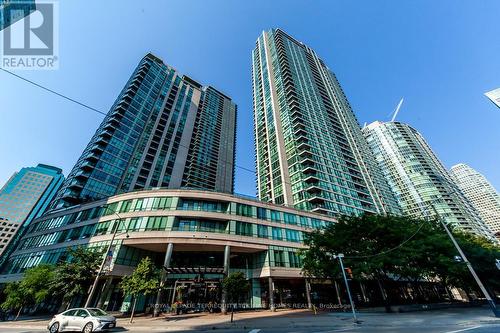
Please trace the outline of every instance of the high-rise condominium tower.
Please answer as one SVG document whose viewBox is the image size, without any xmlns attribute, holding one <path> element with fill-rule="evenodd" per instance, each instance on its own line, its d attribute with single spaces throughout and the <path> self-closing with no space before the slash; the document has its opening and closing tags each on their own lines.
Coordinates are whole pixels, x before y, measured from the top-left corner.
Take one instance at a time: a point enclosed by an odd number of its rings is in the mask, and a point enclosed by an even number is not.
<svg viewBox="0 0 500 333">
<path fill-rule="evenodd" d="M 398 213 L 399 209 L 383 177 L 378 177 L 377 167 L 373 160 L 362 134 L 359 124 L 340 85 L 335 76 L 313 50 L 279 29 L 262 32 L 252 53 L 253 67 L 253 89 L 257 178 L 258 196 L 262 200 L 279 204 L 292 205 L 300 209 L 329 214 L 360 214 L 364 212 Z"/>
<path fill-rule="evenodd" d="M 478 212 L 482 219 L 499 238 L 500 236 L 500 196 L 493 186 L 488 181 L 484 176 L 466 164 L 457 164 L 451 168 L 451 174 L 453 179 L 460 189 Z"/>
<path fill-rule="evenodd" d="M 500 108 L 500 88 L 497 88 L 497 89 L 490 91 L 486 92 L 485 95 L 489 99 L 499 108 Z"/>
<path fill-rule="evenodd" d="M 469 202 L 456 186 L 445 168 L 418 131 L 408 125 L 398 122 L 389 122 L 385 123 L 377 121 L 368 125 L 363 131 L 379 165 L 383 173 L 396 196 L 404 213 L 414 217 L 424 217 L 437 216 L 446 222 L 459 227 L 465 230 L 491 238 L 491 232 L 478 215 Z"/>
<path fill-rule="evenodd" d="M 20 20 L 29 15 L 36 10 L 35 0 L 0 0 L 0 31 L 10 26 L 16 22 Z"/>
<path fill-rule="evenodd" d="M 18 232 L 25 226 L 29 225 L 32 220 L 42 215 L 60 187 L 64 179 L 61 169 L 46 165 L 40 164 L 38 166 L 22 168 L 19 172 L 16 172 L 0 190 L 0 256 L 7 249 L 9 244 L 15 240 Z M 15 246 L 13 244 L 8 247 Z"/>
<path fill-rule="evenodd" d="M 66 180 L 52 207 L 66 206 L 99 199 L 123 192 L 157 187 L 170 188 L 197 188 L 229 193 L 233 191 L 236 117 L 237 107 L 227 96 L 210 86 L 205 87 L 187 76 L 181 76 L 172 68 L 153 55 L 148 53 L 140 62 Z"/>
</svg>

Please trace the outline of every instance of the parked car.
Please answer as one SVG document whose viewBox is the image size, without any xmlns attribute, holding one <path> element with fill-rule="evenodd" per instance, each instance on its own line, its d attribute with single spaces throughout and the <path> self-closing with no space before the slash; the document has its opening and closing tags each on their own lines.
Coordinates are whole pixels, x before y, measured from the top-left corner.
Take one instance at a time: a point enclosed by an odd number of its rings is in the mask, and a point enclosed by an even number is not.
<svg viewBox="0 0 500 333">
<path fill-rule="evenodd" d="M 55 315 L 49 323 L 47 327 L 50 333 L 66 332 L 71 331 L 77 331 L 85 333 L 97 332 L 116 327 L 116 318 L 107 314 L 105 311 L 97 308 L 73 308 L 65 311 L 59 314 Z"/>
</svg>

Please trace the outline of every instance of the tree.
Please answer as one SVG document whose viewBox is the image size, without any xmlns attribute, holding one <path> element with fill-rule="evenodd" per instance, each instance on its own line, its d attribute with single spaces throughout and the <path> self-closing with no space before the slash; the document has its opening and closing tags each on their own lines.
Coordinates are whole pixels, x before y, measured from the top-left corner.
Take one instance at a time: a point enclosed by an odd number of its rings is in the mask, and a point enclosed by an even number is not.
<svg viewBox="0 0 500 333">
<path fill-rule="evenodd" d="M 500 290 L 500 270 L 496 267 L 495 262 L 496 259 L 500 259 L 500 246 L 492 243 L 485 238 L 473 234 L 455 231 L 454 236 L 457 241 L 464 252 L 467 258 L 482 281 L 491 290 Z M 452 276 L 449 275 L 450 280 L 457 281 L 455 285 L 460 283 L 478 288 L 470 273 L 462 275 L 456 274 Z M 461 266 L 465 266 L 462 262 Z"/>
<path fill-rule="evenodd" d="M 34 304 L 39 304 L 45 301 L 51 295 L 50 290 L 50 285 L 54 278 L 54 274 L 55 266 L 48 264 L 42 264 L 27 270 L 24 275 L 23 279 L 21 282 L 22 287 L 26 289 L 27 293 L 30 297 Z"/>
<path fill-rule="evenodd" d="M 327 225 L 324 229 L 306 235 L 305 244 L 309 247 L 302 252 L 304 259 L 304 272 L 309 276 L 328 278 L 339 278 L 340 271 L 337 263 L 331 259 L 331 254 L 344 253 L 346 266 L 351 267 L 357 276 L 363 279 L 377 279 L 388 310 L 390 301 L 386 297 L 383 285 L 388 279 L 416 281 L 428 278 L 437 278 L 446 283 L 456 286 L 471 285 L 472 281 L 465 265 L 455 262 L 456 250 L 439 222 L 392 216 L 365 215 L 357 217 L 342 216 L 337 223 Z M 483 239 L 481 243 L 476 236 L 457 234 L 460 243 L 469 259 L 475 267 L 488 267 L 488 273 L 498 277 L 498 272 L 494 272 L 494 256 L 498 256 L 498 251 L 494 252 L 496 247 Z M 484 278 L 488 277 L 485 271 Z"/>
<path fill-rule="evenodd" d="M 29 269 L 24 273 L 23 281 L 8 283 L 4 292 L 6 295 L 6 301 L 0 306 L 5 310 L 13 310 L 18 309 L 18 311 L 15 319 L 17 319 L 23 309 L 28 306 L 39 304 L 46 300 L 50 296 L 49 286 L 54 276 L 54 265 L 43 264 Z"/>
<path fill-rule="evenodd" d="M 226 294 L 227 300 L 231 303 L 238 303 L 244 299 L 248 292 L 250 288 L 250 284 L 246 278 L 243 272 L 233 272 L 224 278 L 222 282 L 222 288 Z"/>
<path fill-rule="evenodd" d="M 61 297 L 64 303 L 67 303 L 68 308 L 71 304 L 72 300 L 76 297 L 86 295 L 95 277 L 97 271 L 102 261 L 103 252 L 95 249 L 81 247 L 68 250 L 69 260 L 59 263 L 56 268 L 53 281 L 50 286 L 51 293 L 57 297 Z"/>
<path fill-rule="evenodd" d="M 153 293 L 157 291 L 159 287 L 159 272 L 154 265 L 150 258 L 147 257 L 142 259 L 132 274 L 124 277 L 123 278 L 120 284 L 121 289 L 123 290 L 124 294 L 132 296 L 133 300 L 133 304 L 130 319 L 130 323 L 132 323 L 135 311 L 137 300 L 140 295 L 144 295 L 145 296 Z"/>
<path fill-rule="evenodd" d="M 14 320 L 16 320 L 20 314 L 23 308 L 28 305 L 29 298 L 27 294 L 25 289 L 22 288 L 20 282 L 11 282 L 6 285 L 4 292 L 6 295 L 6 299 L 1 306 L 3 310 L 18 310 L 16 316 Z"/>
</svg>

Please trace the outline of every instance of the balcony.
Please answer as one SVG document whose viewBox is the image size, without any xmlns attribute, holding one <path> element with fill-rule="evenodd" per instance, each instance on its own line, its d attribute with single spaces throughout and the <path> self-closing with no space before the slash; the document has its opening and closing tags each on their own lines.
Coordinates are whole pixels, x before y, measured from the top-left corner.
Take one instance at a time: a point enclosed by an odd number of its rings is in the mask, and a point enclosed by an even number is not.
<svg viewBox="0 0 500 333">
<path fill-rule="evenodd" d="M 308 200 L 310 204 L 318 206 L 324 204 L 325 200 L 321 197 L 317 195 L 319 194 L 315 194 L 308 199 Z"/>
<path fill-rule="evenodd" d="M 87 179 L 90 175 L 90 173 L 89 171 L 79 170 L 74 176 L 74 178 L 79 180 L 83 180 Z"/>
<path fill-rule="evenodd" d="M 103 152 L 105 147 L 106 146 L 98 142 L 95 142 L 97 143 L 93 145 L 90 150 L 92 152 L 94 152 L 99 154 Z"/>
<path fill-rule="evenodd" d="M 297 147 L 298 150 L 308 150 L 308 152 L 311 148 L 311 147 L 308 142 L 307 138 L 305 136 L 301 136 L 299 140 L 298 141 L 299 145 Z"/>
<path fill-rule="evenodd" d="M 310 166 L 308 166 L 302 171 L 304 175 L 309 176 L 313 176 L 317 174 L 317 171 L 314 167 L 314 163 Z"/>
<path fill-rule="evenodd" d="M 307 168 L 311 168 L 315 167 L 315 161 L 313 159 L 309 158 L 306 158 L 301 161 L 302 166 L 306 168 L 307 170 Z"/>
<path fill-rule="evenodd" d="M 90 171 L 94 169 L 95 165 L 95 163 L 89 161 L 85 161 L 85 163 L 84 161 L 80 167 L 82 170 L 86 171 Z"/>
<path fill-rule="evenodd" d="M 111 121 L 107 121 L 109 122 L 105 124 L 103 128 L 105 130 L 107 129 L 111 131 L 114 131 L 115 127 L 116 126 L 112 124 Z"/>
<path fill-rule="evenodd" d="M 315 185 L 313 185 L 308 187 L 307 186 L 306 191 L 309 193 L 314 197 L 320 197 L 318 196 L 322 193 L 322 189 L 319 187 Z"/>
<path fill-rule="evenodd" d="M 305 136 L 307 133 L 304 128 L 303 125 L 301 127 L 297 128 L 296 129 L 294 125 L 294 134 L 297 136 Z"/>
<path fill-rule="evenodd" d="M 301 157 L 305 158 L 309 158 L 313 156 L 311 152 L 307 150 L 301 150 L 298 155 Z"/>
<path fill-rule="evenodd" d="M 83 189 L 84 185 L 79 181 L 75 179 L 68 185 L 68 187 L 69 189 L 78 191 L 79 190 Z"/>
<path fill-rule="evenodd" d="M 310 184 L 317 184 L 319 183 L 319 179 L 314 175 L 310 175 L 312 176 L 309 176 L 304 179 L 305 183 Z"/>
<path fill-rule="evenodd" d="M 114 132 L 108 129 L 105 129 L 103 130 L 98 134 L 102 137 L 105 138 L 111 138 L 113 136 Z"/>
<path fill-rule="evenodd" d="M 89 153 L 86 157 L 85 155 L 85 158 L 86 160 L 96 162 L 99 160 L 100 156 L 94 152 Z"/>
<path fill-rule="evenodd" d="M 316 206 L 311 209 L 311 210 L 314 214 L 315 213 L 326 215 L 328 214 L 328 210 L 325 208 L 321 206 Z"/>
</svg>

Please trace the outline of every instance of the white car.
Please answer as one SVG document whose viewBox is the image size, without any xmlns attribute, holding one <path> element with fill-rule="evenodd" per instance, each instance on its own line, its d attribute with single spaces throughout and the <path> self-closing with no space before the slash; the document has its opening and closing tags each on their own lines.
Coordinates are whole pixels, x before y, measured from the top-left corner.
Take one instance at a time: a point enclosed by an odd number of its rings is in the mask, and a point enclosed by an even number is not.
<svg viewBox="0 0 500 333">
<path fill-rule="evenodd" d="M 96 308 L 73 308 L 75 309 L 70 309 L 60 314 L 55 315 L 49 323 L 47 327 L 50 333 L 54 333 L 72 331 L 77 331 L 87 333 L 102 331 L 108 329 L 116 327 L 116 318 L 107 314 L 107 313 L 100 309 Z"/>
</svg>

